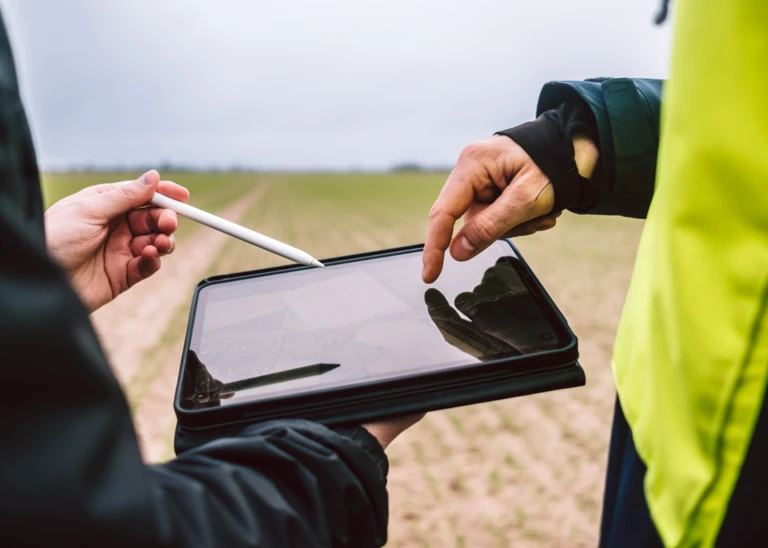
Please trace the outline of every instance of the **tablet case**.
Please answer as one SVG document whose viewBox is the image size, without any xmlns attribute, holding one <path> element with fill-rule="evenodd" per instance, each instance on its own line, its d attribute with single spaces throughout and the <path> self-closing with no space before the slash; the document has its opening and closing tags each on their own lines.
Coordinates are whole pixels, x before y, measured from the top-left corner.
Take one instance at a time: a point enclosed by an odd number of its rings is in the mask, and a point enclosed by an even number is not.
<svg viewBox="0 0 768 548">
<path fill-rule="evenodd" d="M 438 385 L 419 385 L 410 389 L 402 379 L 385 381 L 374 385 L 379 388 L 372 391 L 369 386 L 364 390 L 347 389 L 339 391 L 341 395 L 334 400 L 319 402 L 323 395 L 300 395 L 293 398 L 297 402 L 287 407 L 267 406 L 262 402 L 253 402 L 252 411 L 240 410 L 235 420 L 231 410 L 227 419 L 211 424 L 209 420 L 200 420 L 200 411 L 190 413 L 179 406 L 184 368 L 199 291 L 207 285 L 305 268 L 294 265 L 208 278 L 200 282 L 196 288 L 192 304 L 174 405 L 178 421 L 175 434 L 174 447 L 177 454 L 216 438 L 238 433 L 249 424 L 280 418 L 298 418 L 316 421 L 331 426 L 362 423 L 389 417 L 461 406 L 584 385 L 586 381 L 584 372 L 577 360 L 578 355 L 577 342 L 566 321 L 512 242 L 507 241 L 529 273 L 537 295 L 543 296 L 573 340 L 566 349 L 534 355 L 523 367 L 503 367 L 503 360 L 498 367 L 486 368 L 483 375 L 469 380 L 460 370 L 449 372 Z M 423 249 L 423 244 L 324 260 L 326 264 L 346 263 L 390 255 L 414 252 Z M 560 356 L 565 363 L 552 363 L 552 357 Z"/>
<path fill-rule="evenodd" d="M 492 383 L 477 387 L 463 385 L 434 394 L 430 397 L 420 394 L 390 404 L 379 412 L 349 409 L 341 413 L 331 407 L 312 413 L 301 414 L 293 417 L 316 421 L 331 427 L 343 425 L 361 424 L 393 416 L 451 408 L 585 385 L 586 379 L 582 368 L 577 361 L 556 371 L 549 371 L 536 375 L 524 375 L 505 383 L 501 382 Z M 236 435 L 251 423 L 244 422 L 235 424 L 197 428 L 182 427 L 178 422 L 175 431 L 174 448 L 177 455 L 185 451 L 217 438 Z M 266 418 L 257 418 L 252 423 L 270 419 Z"/>
</svg>

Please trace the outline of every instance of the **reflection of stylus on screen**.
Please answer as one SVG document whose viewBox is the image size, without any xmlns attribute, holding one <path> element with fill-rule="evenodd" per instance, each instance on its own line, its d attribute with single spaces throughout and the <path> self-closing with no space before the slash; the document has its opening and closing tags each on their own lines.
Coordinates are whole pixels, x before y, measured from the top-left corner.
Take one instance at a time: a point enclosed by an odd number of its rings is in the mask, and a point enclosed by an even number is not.
<svg viewBox="0 0 768 548">
<path fill-rule="evenodd" d="M 221 393 L 234 392 L 266 385 L 290 381 L 314 376 L 318 376 L 335 369 L 341 365 L 339 364 L 318 363 L 318 364 L 309 365 L 278 372 L 268 374 L 224 384 L 221 388 Z"/>
</svg>

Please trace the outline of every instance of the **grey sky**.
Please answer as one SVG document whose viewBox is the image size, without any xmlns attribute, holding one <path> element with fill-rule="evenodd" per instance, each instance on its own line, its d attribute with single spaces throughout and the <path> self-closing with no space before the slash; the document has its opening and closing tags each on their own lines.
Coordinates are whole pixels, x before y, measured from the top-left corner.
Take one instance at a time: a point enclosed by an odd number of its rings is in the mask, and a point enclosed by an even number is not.
<svg viewBox="0 0 768 548">
<path fill-rule="evenodd" d="M 342 1 L 128 0 L 112 1 L 0 0 L 12 43 L 41 164 L 46 170 L 76 165 L 152 164 L 167 161 L 203 167 L 237 165 L 260 168 L 386 168 L 403 160 L 450 166 L 464 145 L 532 117 L 540 86 L 548 80 L 608 76 L 666 77 L 671 24 L 656 28 L 651 21 L 659 0 L 434 0 Z"/>
</svg>

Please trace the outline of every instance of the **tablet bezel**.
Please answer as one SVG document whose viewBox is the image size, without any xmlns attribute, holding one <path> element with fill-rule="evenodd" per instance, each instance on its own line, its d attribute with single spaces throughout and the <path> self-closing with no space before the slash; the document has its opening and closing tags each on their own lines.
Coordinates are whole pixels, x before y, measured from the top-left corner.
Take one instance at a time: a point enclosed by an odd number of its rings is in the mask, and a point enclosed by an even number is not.
<svg viewBox="0 0 768 548">
<path fill-rule="evenodd" d="M 275 396 L 218 407 L 187 409 L 182 406 L 182 383 L 200 292 L 210 285 L 312 268 L 299 265 L 291 265 L 210 277 L 203 280 L 196 286 L 192 301 L 173 408 L 182 427 L 207 429 L 286 417 L 304 418 L 337 424 L 391 415 L 450 407 L 453 400 L 460 405 L 559 388 L 583 385 L 585 380 L 583 371 L 576 361 L 578 357 L 577 340 L 564 317 L 511 240 L 504 240 L 518 258 L 534 296 L 548 306 L 551 317 L 559 322 L 558 328 L 567 338 L 562 347 L 533 354 L 499 359 L 480 363 L 474 362 L 444 371 L 433 371 L 327 389 L 320 392 Z M 322 260 L 328 266 L 419 252 L 423 249 L 423 244 L 409 246 Z"/>
</svg>

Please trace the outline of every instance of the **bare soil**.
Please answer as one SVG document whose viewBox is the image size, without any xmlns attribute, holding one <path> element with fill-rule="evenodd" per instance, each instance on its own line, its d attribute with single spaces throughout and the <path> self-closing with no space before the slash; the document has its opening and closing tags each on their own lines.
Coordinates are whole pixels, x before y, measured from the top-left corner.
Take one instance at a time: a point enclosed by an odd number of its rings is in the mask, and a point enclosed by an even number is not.
<svg viewBox="0 0 768 548">
<path fill-rule="evenodd" d="M 394 442 L 388 452 L 391 460 L 389 483 L 391 517 L 389 547 L 485 547 L 596 546 L 608 442 L 615 395 L 610 366 L 612 343 L 629 280 L 642 224 L 618 219 L 584 218 L 565 214 L 554 230 L 517 241 L 525 257 L 567 317 L 580 340 L 581 361 L 588 378 L 586 387 L 432 413 Z M 162 271 L 93 316 L 118 377 L 128 390 L 145 459 L 152 462 L 172 458 L 172 436 L 175 419 L 171 406 L 192 287 L 207 273 L 240 270 L 274 263 L 272 256 L 244 260 L 245 248 L 208 229 L 195 231 L 183 242 L 184 252 L 165 260 Z M 325 217 L 325 231 L 312 230 L 323 211 L 306 218 L 299 206 L 284 202 L 279 212 L 261 203 L 270 187 L 265 182 L 221 213 L 232 220 L 255 218 L 276 238 L 285 238 L 325 256 L 423 241 L 423 220 L 384 230 L 364 215 L 351 215 L 343 222 Z"/>
</svg>

